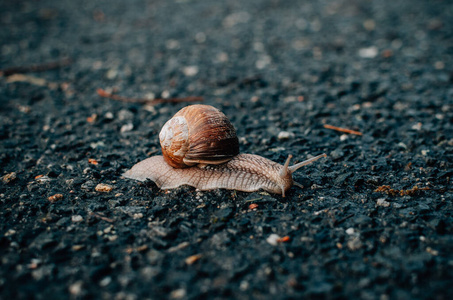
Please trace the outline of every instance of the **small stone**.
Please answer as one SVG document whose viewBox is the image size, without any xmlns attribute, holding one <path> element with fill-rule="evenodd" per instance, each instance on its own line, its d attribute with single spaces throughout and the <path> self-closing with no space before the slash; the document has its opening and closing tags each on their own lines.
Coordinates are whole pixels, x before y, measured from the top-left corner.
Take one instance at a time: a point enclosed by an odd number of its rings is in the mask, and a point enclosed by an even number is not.
<svg viewBox="0 0 453 300">
<path fill-rule="evenodd" d="M 303 242 L 312 242 L 315 240 L 311 237 L 305 236 L 303 236 L 299 239 Z"/>
<path fill-rule="evenodd" d="M 384 207 L 388 207 L 390 206 L 390 202 L 386 201 L 386 199 L 384 198 L 379 198 L 377 201 L 377 205 L 380 206 Z"/>
<path fill-rule="evenodd" d="M 270 245 L 275 246 L 277 245 L 281 237 L 279 235 L 275 234 L 271 234 L 266 240 Z"/>
<path fill-rule="evenodd" d="M 355 231 L 354 228 L 348 228 L 345 232 L 347 233 L 345 234 L 352 235 L 356 232 Z"/>
<path fill-rule="evenodd" d="M 81 222 L 83 219 L 84 218 L 80 215 L 74 215 L 74 217 L 73 215 L 71 219 L 72 221 L 73 222 Z"/>
<path fill-rule="evenodd" d="M 186 294 L 186 290 L 182 288 L 180 289 L 175 290 L 170 293 L 170 299 L 180 299 L 185 298 Z"/>
<path fill-rule="evenodd" d="M 286 96 L 288 97 L 284 97 L 283 101 L 286 103 L 292 103 L 297 102 L 297 97 L 295 96 Z"/>
<path fill-rule="evenodd" d="M 439 251 L 431 248 L 432 247 L 427 247 L 426 250 L 426 252 L 430 253 L 430 254 L 435 256 L 439 255 Z"/>
<path fill-rule="evenodd" d="M 436 61 L 434 65 L 434 66 L 437 70 L 441 70 L 445 68 L 445 63 L 442 61 Z"/>
<path fill-rule="evenodd" d="M 397 208 L 401 208 L 403 205 L 399 203 L 393 203 L 393 207 L 399 209 Z"/>
<path fill-rule="evenodd" d="M 421 153 L 423 156 L 427 156 L 427 154 L 431 151 L 429 150 L 422 150 Z"/>
<path fill-rule="evenodd" d="M 72 248 L 73 251 L 78 251 L 84 248 L 86 246 L 82 245 L 73 245 Z"/>
<path fill-rule="evenodd" d="M 114 116 L 112 112 L 107 112 L 106 114 L 105 112 L 104 118 L 110 120 L 114 118 Z"/>
<path fill-rule="evenodd" d="M 346 134 L 342 134 L 340 137 L 340 141 L 344 141 L 348 139 L 349 137 L 350 136 Z"/>
<path fill-rule="evenodd" d="M 112 280 L 113 279 L 109 276 L 108 276 L 104 278 L 99 282 L 99 284 L 100 286 L 104 287 L 110 284 Z"/>
<path fill-rule="evenodd" d="M 102 141 L 95 141 L 97 142 L 90 143 L 90 147 L 94 149 L 101 147 L 105 147 L 105 143 Z"/>
<path fill-rule="evenodd" d="M 164 99 L 166 99 L 170 97 L 170 92 L 168 90 L 164 90 L 161 94 L 161 97 Z"/>
<path fill-rule="evenodd" d="M 113 236 L 109 236 L 107 237 L 109 241 L 114 241 L 118 239 L 118 235 L 111 235 Z"/>
<path fill-rule="evenodd" d="M 118 119 L 121 121 L 128 120 L 132 120 L 134 117 L 134 113 L 127 109 L 123 109 L 118 112 Z"/>
<path fill-rule="evenodd" d="M 121 133 L 127 132 L 131 131 L 134 127 L 135 126 L 131 123 L 129 123 L 124 125 L 123 125 L 120 130 Z"/>
<path fill-rule="evenodd" d="M 378 52 L 378 51 L 377 47 L 373 46 L 366 48 L 359 49 L 359 56 L 363 58 L 374 58 L 377 56 Z"/>
<path fill-rule="evenodd" d="M 185 76 L 190 77 L 195 76 L 198 72 L 199 70 L 197 66 L 188 66 L 184 68 L 183 67 L 183 72 Z"/>
<path fill-rule="evenodd" d="M 217 62 L 219 62 L 223 63 L 228 61 L 229 57 L 227 53 L 223 52 L 219 53 L 218 53 L 216 57 Z"/>
<path fill-rule="evenodd" d="M 285 131 L 282 131 L 278 133 L 278 139 L 281 140 L 287 140 L 294 137 L 295 136 L 294 133 Z"/>
<path fill-rule="evenodd" d="M 5 234 L 4 236 L 10 236 L 15 234 L 16 232 L 17 231 L 13 229 L 9 229 Z"/>
<path fill-rule="evenodd" d="M 257 60 L 255 64 L 256 68 L 261 70 L 262 69 L 266 68 L 271 62 L 271 60 L 270 56 L 266 55 L 261 55 L 263 56 L 260 56 L 258 60 Z"/>
<path fill-rule="evenodd" d="M 107 71 L 106 76 L 108 79 L 112 79 L 116 78 L 118 74 L 118 70 L 116 69 L 111 69 Z"/>
<path fill-rule="evenodd" d="M 400 142 L 396 145 L 399 146 L 401 148 L 406 150 L 407 149 L 407 145 L 405 143 L 401 142 Z"/>
<path fill-rule="evenodd" d="M 71 295 L 77 296 L 81 294 L 82 290 L 82 281 L 77 281 L 69 286 L 69 291 Z"/>
<path fill-rule="evenodd" d="M 375 29 L 376 25 L 375 21 L 371 19 L 367 19 L 369 20 L 365 20 L 365 22 L 363 24 L 364 28 L 369 31 L 373 31 Z"/>
<path fill-rule="evenodd" d="M 108 192 L 112 191 L 114 187 L 113 186 L 101 183 L 99 184 L 95 187 L 95 190 L 98 192 Z"/>
<path fill-rule="evenodd" d="M 138 219 L 143 218 L 143 214 L 141 213 L 136 213 L 133 215 L 133 219 Z"/>
<path fill-rule="evenodd" d="M 414 124 L 411 126 L 412 131 L 413 130 L 420 131 L 422 128 L 422 123 L 420 122 L 418 122 Z"/>
<path fill-rule="evenodd" d="M 348 248 L 353 251 L 361 248 L 363 244 L 360 239 L 359 237 L 355 237 L 351 239 L 347 242 L 347 244 Z"/>
</svg>

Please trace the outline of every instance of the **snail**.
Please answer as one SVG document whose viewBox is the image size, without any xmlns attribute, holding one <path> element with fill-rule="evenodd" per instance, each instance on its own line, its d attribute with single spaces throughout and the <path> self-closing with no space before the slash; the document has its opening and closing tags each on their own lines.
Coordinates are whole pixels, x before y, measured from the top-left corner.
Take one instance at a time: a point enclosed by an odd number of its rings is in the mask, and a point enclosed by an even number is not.
<svg viewBox="0 0 453 300">
<path fill-rule="evenodd" d="M 289 166 L 292 155 L 289 155 L 284 166 L 263 157 L 251 154 L 239 154 L 239 144 L 235 128 L 221 111 L 209 105 L 190 105 L 177 112 L 163 127 L 159 135 L 163 156 L 154 156 L 139 162 L 123 174 L 124 177 L 140 181 L 151 180 L 161 189 L 172 189 L 184 185 L 192 186 L 200 190 L 210 190 L 220 188 L 237 190 L 247 192 L 253 192 L 262 189 L 269 192 L 279 194 L 285 197 L 285 193 L 294 185 L 303 188 L 303 186 L 292 179 L 292 175 L 296 170 L 321 158 L 326 157 L 326 153 L 319 155 L 302 162 Z"/>
</svg>

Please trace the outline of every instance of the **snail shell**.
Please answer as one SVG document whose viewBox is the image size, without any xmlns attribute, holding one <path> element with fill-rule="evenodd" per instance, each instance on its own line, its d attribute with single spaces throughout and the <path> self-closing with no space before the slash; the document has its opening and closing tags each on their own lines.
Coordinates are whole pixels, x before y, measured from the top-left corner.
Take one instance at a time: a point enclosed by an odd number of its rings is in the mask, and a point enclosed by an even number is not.
<svg viewBox="0 0 453 300">
<path fill-rule="evenodd" d="M 220 110 L 208 105 L 191 105 L 182 109 L 173 116 L 163 127 L 159 135 L 161 145 L 164 159 L 171 166 L 175 168 L 184 168 L 200 164 L 220 164 L 228 161 L 239 154 L 239 142 L 237 137 L 235 128 L 228 119 Z"/>
</svg>

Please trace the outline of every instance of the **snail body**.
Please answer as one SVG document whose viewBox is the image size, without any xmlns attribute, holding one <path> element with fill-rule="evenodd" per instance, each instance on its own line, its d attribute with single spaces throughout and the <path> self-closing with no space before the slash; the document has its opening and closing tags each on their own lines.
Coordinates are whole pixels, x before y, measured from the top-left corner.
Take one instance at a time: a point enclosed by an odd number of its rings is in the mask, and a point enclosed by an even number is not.
<svg viewBox="0 0 453 300">
<path fill-rule="evenodd" d="M 186 184 L 201 190 L 210 190 L 220 188 L 251 192 L 262 189 L 272 193 L 280 194 L 284 197 L 286 192 L 294 185 L 304 187 L 292 180 L 292 175 L 297 169 L 327 155 L 323 154 L 289 167 L 291 156 L 290 154 L 284 165 L 279 164 L 263 157 L 251 154 L 239 154 L 239 145 L 234 128 L 224 114 L 211 106 L 203 105 L 193 105 L 184 108 L 165 124 L 159 136 L 162 147 L 163 156 L 154 156 L 146 159 L 136 164 L 129 170 L 124 173 L 124 177 L 140 181 L 153 180 L 160 189 L 172 189 Z"/>
<path fill-rule="evenodd" d="M 292 180 L 292 173 L 300 167 L 327 155 L 323 154 L 296 165 L 289 167 L 290 155 L 284 166 L 260 156 L 251 154 L 239 154 L 229 161 L 223 164 L 213 165 L 200 164 L 193 167 L 180 169 L 174 168 L 167 164 L 163 156 L 154 156 L 137 163 L 123 175 L 127 178 L 134 179 L 140 181 L 144 181 L 148 179 L 154 181 L 159 188 L 164 189 L 172 189 L 184 185 L 188 185 L 196 188 L 200 190 L 210 190 L 219 188 L 230 189 L 247 192 L 257 191 L 261 189 L 272 193 L 281 194 L 285 197 L 285 192 L 289 190 L 293 184 L 302 188 L 303 186 Z"/>
</svg>

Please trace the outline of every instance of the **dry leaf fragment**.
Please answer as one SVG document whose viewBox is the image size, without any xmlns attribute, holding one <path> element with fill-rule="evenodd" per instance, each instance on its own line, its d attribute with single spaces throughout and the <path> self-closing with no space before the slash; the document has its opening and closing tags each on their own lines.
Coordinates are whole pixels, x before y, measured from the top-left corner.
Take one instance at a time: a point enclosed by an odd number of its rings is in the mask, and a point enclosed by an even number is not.
<svg viewBox="0 0 453 300">
<path fill-rule="evenodd" d="M 259 205 L 255 203 L 251 203 L 253 204 L 250 204 L 248 208 L 251 210 L 255 209 L 259 207 Z"/>
<path fill-rule="evenodd" d="M 201 254 L 198 254 L 190 256 L 185 259 L 185 263 L 188 265 L 191 265 L 200 259 L 202 256 Z"/>
<path fill-rule="evenodd" d="M 40 86 L 44 86 L 46 85 L 46 81 L 45 79 L 27 75 L 21 74 L 14 74 L 7 77 L 7 83 L 22 82 L 26 82 L 35 85 Z"/>
<path fill-rule="evenodd" d="M 17 179 L 17 174 L 14 172 L 10 172 L 12 173 L 7 174 L 2 177 L 2 181 L 5 183 L 9 183 Z"/>
<path fill-rule="evenodd" d="M 361 132 L 353 130 L 346 128 L 339 127 L 327 124 L 325 124 L 323 128 L 330 129 L 341 132 L 352 134 L 362 136 L 360 135 L 364 135 Z"/>
</svg>

